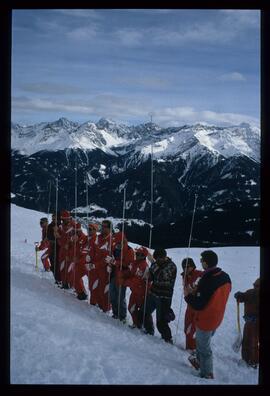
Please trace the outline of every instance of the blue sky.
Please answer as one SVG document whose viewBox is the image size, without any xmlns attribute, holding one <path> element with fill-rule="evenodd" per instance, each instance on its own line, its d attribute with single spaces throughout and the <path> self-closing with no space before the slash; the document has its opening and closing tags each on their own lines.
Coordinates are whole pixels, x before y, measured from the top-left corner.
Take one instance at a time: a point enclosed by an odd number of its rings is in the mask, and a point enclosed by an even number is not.
<svg viewBox="0 0 270 396">
<path fill-rule="evenodd" d="M 149 121 L 149 113 L 153 113 L 153 121 L 162 126 L 177 126 L 185 123 L 206 122 L 219 125 L 247 122 L 259 124 L 260 112 L 260 12 L 256 10 L 183 10 L 135 9 L 101 10 L 86 9 L 82 10 L 13 10 L 12 53 L 12 121 L 27 124 L 45 121 L 52 121 L 62 117 L 78 122 L 95 121 L 102 117 L 129 124 L 137 124 Z"/>
</svg>

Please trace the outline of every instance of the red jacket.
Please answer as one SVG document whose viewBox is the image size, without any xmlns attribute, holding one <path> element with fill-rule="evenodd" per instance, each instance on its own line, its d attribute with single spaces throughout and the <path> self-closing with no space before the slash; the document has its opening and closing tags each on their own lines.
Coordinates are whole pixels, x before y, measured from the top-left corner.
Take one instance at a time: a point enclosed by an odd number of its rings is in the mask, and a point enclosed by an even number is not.
<svg viewBox="0 0 270 396">
<path fill-rule="evenodd" d="M 198 284 L 199 277 L 200 279 L 204 271 L 202 271 L 195 269 L 190 273 L 186 273 L 185 282 L 185 287 L 189 286 L 193 288 L 197 286 L 196 285 Z M 182 275 L 184 281 L 184 272 L 182 272 Z"/>
<path fill-rule="evenodd" d="M 73 262 L 75 256 L 75 262 L 79 262 L 83 254 L 82 252 L 88 241 L 88 240 L 87 236 L 83 233 L 81 231 L 80 235 L 79 233 L 76 235 L 77 239 L 75 242 L 75 235 L 71 236 L 70 240 L 69 241 L 69 256 Z"/>
<path fill-rule="evenodd" d="M 90 246 L 92 250 L 91 255 L 92 260 L 97 270 L 103 272 L 105 271 L 107 274 L 107 264 L 105 261 L 106 256 L 110 255 L 110 250 L 112 242 L 111 241 L 112 236 L 110 234 L 106 237 L 104 237 L 100 234 L 101 235 L 97 235 L 93 243 L 92 241 L 91 246 Z"/>
<path fill-rule="evenodd" d="M 208 331 L 215 330 L 221 323 L 223 319 L 226 305 L 231 289 L 231 281 L 229 275 L 224 272 L 219 268 L 216 267 L 204 272 L 198 284 L 197 290 L 194 294 L 190 294 L 185 297 L 186 302 L 191 305 L 192 308 L 196 310 L 195 319 L 196 326 L 201 330 Z"/>
<path fill-rule="evenodd" d="M 135 260 L 129 264 L 129 270 L 124 273 L 124 286 L 128 286 L 131 290 L 131 291 L 135 293 L 137 292 L 139 293 L 145 290 L 146 283 L 143 277 L 147 268 L 148 268 L 148 265 L 145 259 L 139 261 Z"/>
</svg>

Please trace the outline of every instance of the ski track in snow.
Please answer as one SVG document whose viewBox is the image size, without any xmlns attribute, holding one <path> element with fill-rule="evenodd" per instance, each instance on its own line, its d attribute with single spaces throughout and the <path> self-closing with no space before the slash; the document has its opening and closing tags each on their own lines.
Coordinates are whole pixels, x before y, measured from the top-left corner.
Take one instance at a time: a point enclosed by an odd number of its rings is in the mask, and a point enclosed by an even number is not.
<svg viewBox="0 0 270 396">
<path fill-rule="evenodd" d="M 247 367 L 240 360 L 240 354 L 235 354 L 231 349 L 236 336 L 236 304 L 233 295 L 236 291 L 251 288 L 254 281 L 259 275 L 259 247 L 243 247 L 213 248 L 218 253 L 220 266 L 229 273 L 233 286 L 222 325 L 217 330 L 212 340 L 214 360 L 214 371 L 215 379 L 211 381 L 199 378 L 196 371 L 187 362 L 188 353 L 184 348 L 183 323 L 186 305 L 183 300 L 176 345 L 168 345 L 162 341 L 157 330 L 154 337 L 142 334 L 138 329 L 131 329 L 98 309 L 88 305 L 87 301 L 79 301 L 71 291 L 63 291 L 54 285 L 52 274 L 43 272 L 39 260 L 39 271 L 35 271 L 35 261 L 34 242 L 40 240 L 39 219 L 45 214 L 11 205 L 11 212 L 11 368 L 11 384 L 135 384 L 155 385 L 200 384 L 258 384 L 258 371 Z M 178 320 L 182 290 L 180 279 L 180 263 L 187 253 L 187 248 L 168 249 L 168 256 L 174 260 L 178 268 L 172 306 L 176 314 L 176 320 L 170 323 L 174 339 Z M 203 248 L 191 248 L 190 253 L 200 269 L 199 255 Z M 127 301 L 130 294 L 127 289 Z M 241 317 L 244 311 L 241 305 Z M 240 324 L 243 330 L 243 318 Z M 131 319 L 128 312 L 129 324 Z"/>
</svg>

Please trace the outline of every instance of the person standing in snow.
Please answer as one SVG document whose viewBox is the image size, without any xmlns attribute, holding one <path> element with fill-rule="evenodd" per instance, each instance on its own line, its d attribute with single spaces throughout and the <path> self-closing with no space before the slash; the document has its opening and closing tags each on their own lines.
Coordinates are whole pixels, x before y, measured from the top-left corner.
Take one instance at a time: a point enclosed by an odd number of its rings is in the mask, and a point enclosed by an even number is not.
<svg viewBox="0 0 270 396">
<path fill-rule="evenodd" d="M 52 220 L 50 224 L 48 226 L 47 233 L 47 237 L 50 243 L 50 251 L 49 255 L 51 266 L 51 270 L 53 274 L 55 277 L 55 283 L 59 285 L 61 282 L 59 264 L 59 245 L 56 243 L 55 245 L 55 237 L 54 230 L 56 223 L 56 215 L 54 212 L 52 215 Z M 57 216 L 57 225 L 59 226 L 61 222 L 60 217 L 60 213 L 58 213 Z"/>
<path fill-rule="evenodd" d="M 69 256 L 70 246 L 70 241 L 72 234 L 74 222 L 69 211 L 63 210 L 61 213 L 61 219 L 62 223 L 54 228 L 55 234 L 56 239 L 59 246 L 59 264 L 60 276 L 62 284 L 62 288 L 67 289 L 71 288 L 68 282 L 68 268 L 72 257 Z"/>
<path fill-rule="evenodd" d="M 87 274 L 85 268 L 85 264 L 82 260 L 83 256 L 83 250 L 87 244 L 89 238 L 83 233 L 80 222 L 75 222 L 74 226 L 70 240 L 70 250 L 69 255 L 71 258 L 71 262 L 68 269 L 68 282 L 75 290 L 77 294 L 77 298 L 80 300 L 87 300 L 87 294 L 84 285 L 82 277 Z"/>
<path fill-rule="evenodd" d="M 195 310 L 196 340 L 196 356 L 190 355 L 189 360 L 195 369 L 200 370 L 200 377 L 208 379 L 213 379 L 213 359 L 211 347 L 211 338 L 223 320 L 225 310 L 231 288 L 231 281 L 229 275 L 217 267 L 218 257 L 216 253 L 211 250 L 206 250 L 201 253 L 201 263 L 204 270 L 196 288 L 192 290 L 188 287 L 184 288 L 185 301 Z"/>
<path fill-rule="evenodd" d="M 186 258 L 182 260 L 182 265 L 183 271 L 181 275 L 183 279 L 183 287 L 188 288 L 192 291 L 195 289 L 201 277 L 203 272 L 196 269 L 196 266 L 192 258 Z M 195 325 L 195 314 L 196 312 L 188 303 L 185 314 L 184 325 L 184 330 L 186 337 L 186 349 L 193 351 L 196 350 L 196 346 L 195 333 L 196 330 Z"/>
<path fill-rule="evenodd" d="M 93 246 L 92 268 L 90 278 L 91 276 L 91 296 L 90 303 L 94 305 L 98 305 L 100 309 L 106 312 L 110 310 L 110 305 L 108 296 L 109 290 L 109 279 L 108 275 L 106 257 L 111 254 L 112 234 L 112 223 L 108 220 L 103 220 L 101 227 L 101 232 L 95 239 Z"/>
<path fill-rule="evenodd" d="M 107 271 L 111 273 L 110 280 L 110 299 L 112 307 L 113 314 L 113 318 L 118 319 L 125 323 L 126 319 L 127 312 L 126 295 L 126 287 L 124 283 L 125 274 L 129 271 L 129 267 L 134 260 L 134 252 L 132 248 L 128 244 L 127 240 L 125 236 L 121 231 L 113 235 L 112 244 L 112 255 L 105 258 L 107 265 Z"/>
<path fill-rule="evenodd" d="M 237 291 L 234 296 L 239 303 L 244 303 L 244 317 L 245 323 L 243 332 L 242 349 L 241 351 L 242 359 L 250 366 L 256 369 L 259 362 L 259 303 L 260 281 L 259 277 L 252 286 L 255 287 L 244 292 Z"/>
<path fill-rule="evenodd" d="M 36 251 L 40 251 L 45 250 L 45 251 L 41 256 L 41 260 L 45 271 L 50 271 L 51 266 L 50 257 L 50 252 L 51 250 L 50 243 L 47 237 L 48 223 L 48 218 L 44 217 L 40 219 L 40 224 L 42 231 L 42 239 L 39 245 L 36 246 Z"/>
<path fill-rule="evenodd" d="M 129 300 L 128 309 L 131 315 L 133 322 L 132 328 L 141 328 L 142 322 L 139 317 L 139 311 L 143 309 L 143 305 L 145 296 L 146 282 L 144 278 L 149 269 L 147 264 L 146 259 L 149 253 L 146 247 L 141 246 L 135 250 L 135 260 L 130 263 L 128 271 L 123 272 L 123 285 L 130 288 L 131 292 Z M 149 292 L 149 285 L 148 290 Z"/>
<path fill-rule="evenodd" d="M 157 328 L 161 335 L 162 339 L 166 342 L 173 343 L 171 330 L 168 324 L 170 320 L 174 320 L 175 317 L 171 307 L 174 286 L 177 272 L 177 268 L 174 262 L 168 257 L 165 249 L 159 248 L 154 251 L 153 256 L 154 260 L 150 267 L 148 274 L 148 278 L 152 283 L 151 288 L 147 297 L 145 311 L 144 327 L 147 334 L 154 334 L 154 328 L 152 318 L 152 313 L 156 310 L 156 321 Z"/>
<path fill-rule="evenodd" d="M 82 251 L 82 256 L 80 260 L 80 268 L 81 266 L 83 272 L 83 266 L 84 268 L 84 274 L 87 275 L 88 279 L 88 286 L 90 294 L 90 303 L 91 305 L 95 305 L 97 304 L 97 300 L 93 300 L 94 296 L 92 296 L 93 285 L 95 281 L 97 278 L 97 276 L 95 276 L 95 270 L 93 262 L 95 247 L 95 242 L 98 243 L 97 234 L 98 228 L 99 228 L 98 224 L 93 223 L 89 223 L 88 226 L 88 235 L 87 242 Z"/>
</svg>

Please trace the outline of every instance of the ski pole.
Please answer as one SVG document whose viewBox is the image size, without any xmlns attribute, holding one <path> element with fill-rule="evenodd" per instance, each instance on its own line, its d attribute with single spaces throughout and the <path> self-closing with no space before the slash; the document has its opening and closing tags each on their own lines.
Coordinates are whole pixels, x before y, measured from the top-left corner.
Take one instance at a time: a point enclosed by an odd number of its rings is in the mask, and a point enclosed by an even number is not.
<svg viewBox="0 0 270 396">
<path fill-rule="evenodd" d="M 58 209 L 58 176 L 56 179 L 56 201 L 55 205 L 56 209 L 55 218 L 55 227 L 57 227 L 58 223 L 57 215 Z M 56 234 L 55 234 L 54 251 L 54 277 L 56 281 L 56 268 L 57 262 L 56 258 L 57 254 L 57 245 Z"/>
<path fill-rule="evenodd" d="M 77 156 L 76 158 L 75 176 L 75 189 L 74 194 L 75 194 L 74 198 L 75 210 L 75 235 L 74 252 L 74 259 L 73 257 L 74 265 L 74 278 L 73 276 L 74 283 L 73 287 L 75 288 L 76 270 L 76 265 L 75 261 L 76 257 L 77 237 L 76 225 L 77 221 L 77 210 L 76 212 L 77 204 Z"/>
<path fill-rule="evenodd" d="M 88 197 L 88 188 L 87 177 L 87 173 L 85 174 L 85 178 L 86 196 L 86 209 L 87 225 L 88 243 L 88 250 L 90 254 L 90 247 L 89 245 L 90 241 L 89 234 L 88 211 L 88 206 L 89 202 Z M 88 265 L 88 303 L 90 306 L 90 285 L 90 269 Z"/>
<path fill-rule="evenodd" d="M 49 192 L 48 207 L 48 212 L 47 210 L 48 216 L 47 216 L 49 219 L 50 202 L 51 192 L 51 182 L 49 179 Z M 46 237 L 47 239 L 48 228 L 47 226 L 46 231 Z"/>
<path fill-rule="evenodd" d="M 232 346 L 232 350 L 233 349 L 235 353 L 239 352 L 240 349 L 242 344 L 242 336 L 240 324 L 240 305 L 238 300 L 237 303 L 237 329 L 238 333 L 235 341 Z"/>
<path fill-rule="evenodd" d="M 34 242 L 35 246 L 35 253 L 36 259 L 36 263 L 35 268 L 37 272 L 38 270 L 38 252 L 37 247 L 38 249 L 39 242 Z"/>
<path fill-rule="evenodd" d="M 195 195 L 194 206 L 193 211 L 191 225 L 190 233 L 189 238 L 187 255 L 185 265 L 184 275 L 183 280 L 183 285 L 185 286 L 186 277 L 187 265 L 189 254 L 191 243 L 193 228 L 195 212 L 196 208 L 196 204 L 198 195 L 196 193 Z M 181 297 L 179 314 L 177 324 L 175 336 L 175 340 L 174 342 L 176 343 L 177 336 L 179 324 L 180 317 L 182 308 L 183 298 L 183 290 L 181 296 Z"/>
<path fill-rule="evenodd" d="M 111 221 L 110 230 L 110 235 L 109 252 L 110 257 L 112 254 L 112 223 Z M 110 306 L 110 285 L 111 277 L 111 273 L 109 270 L 108 275 L 108 280 L 109 284 L 108 293 L 108 309 Z"/>
<path fill-rule="evenodd" d="M 153 146 L 151 143 L 151 204 L 150 219 L 150 223 L 149 242 L 149 249 L 151 249 L 152 238 L 153 218 Z M 144 328 L 145 321 L 146 305 L 147 296 L 148 290 L 148 281 L 146 278 L 146 283 L 144 300 L 143 319 L 142 327 Z M 151 124 L 152 122 L 152 115 L 151 117 Z"/>
<path fill-rule="evenodd" d="M 124 228 L 125 222 L 124 224 L 125 218 L 125 214 L 126 196 L 126 187 L 124 187 L 123 205 L 123 211 L 122 228 L 122 232 L 121 249 L 120 267 L 120 273 L 122 273 L 123 251 L 124 233 Z M 120 301 L 122 286 L 120 283 L 118 291 L 118 317 L 120 320 Z"/>
</svg>

